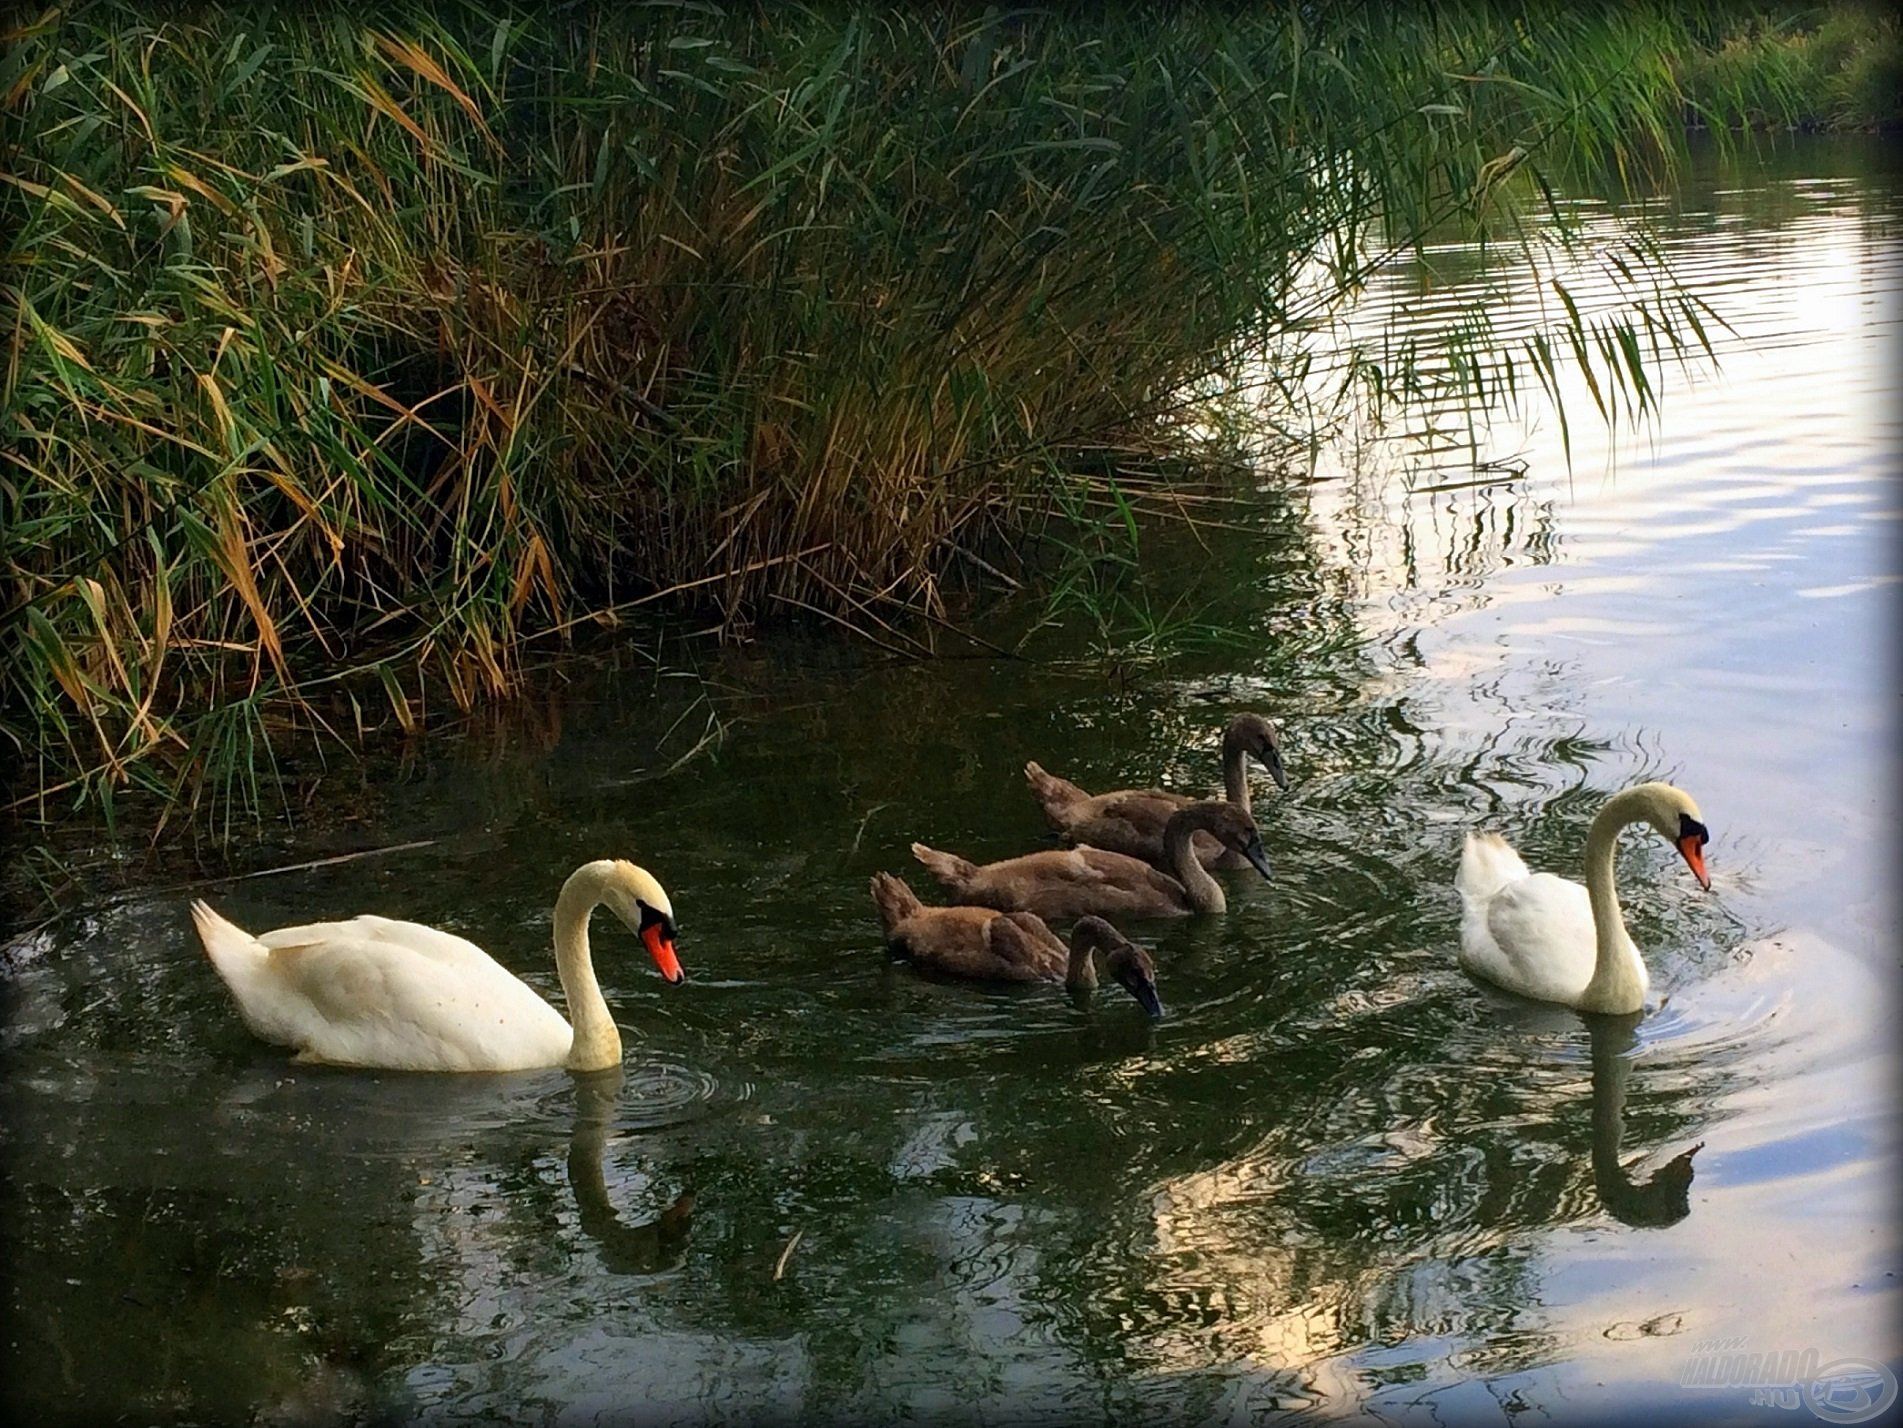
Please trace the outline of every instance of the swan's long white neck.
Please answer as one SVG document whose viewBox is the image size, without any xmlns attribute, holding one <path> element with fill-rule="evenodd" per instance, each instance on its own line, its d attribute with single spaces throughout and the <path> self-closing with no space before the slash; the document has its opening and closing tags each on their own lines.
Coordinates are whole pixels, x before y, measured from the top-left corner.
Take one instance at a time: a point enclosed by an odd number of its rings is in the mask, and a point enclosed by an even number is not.
<svg viewBox="0 0 1903 1428">
<path fill-rule="evenodd" d="M 620 1037 L 592 967 L 588 928 L 591 912 L 603 901 L 614 864 L 604 861 L 584 865 L 565 881 L 554 910 L 554 954 L 574 1037 L 565 1066 L 572 1071 L 596 1071 L 620 1066 L 622 1049 Z"/>
<path fill-rule="evenodd" d="M 1579 1001 L 1582 1009 L 1609 1012 L 1628 1012 L 1640 1009 L 1649 983 L 1646 968 L 1626 929 L 1615 885 L 1615 853 L 1619 834 L 1626 825 L 1647 820 L 1642 791 L 1630 788 L 1607 801 L 1590 827 L 1585 856 L 1585 879 L 1595 925 L 1596 953 L 1594 973 Z"/>
<path fill-rule="evenodd" d="M 1226 899 L 1222 887 L 1207 871 L 1193 849 L 1193 837 L 1200 821 L 1193 808 L 1184 810 L 1171 818 L 1165 828 L 1165 857 L 1171 871 L 1183 886 L 1191 907 L 1198 912 L 1220 914 L 1226 910 Z"/>
</svg>

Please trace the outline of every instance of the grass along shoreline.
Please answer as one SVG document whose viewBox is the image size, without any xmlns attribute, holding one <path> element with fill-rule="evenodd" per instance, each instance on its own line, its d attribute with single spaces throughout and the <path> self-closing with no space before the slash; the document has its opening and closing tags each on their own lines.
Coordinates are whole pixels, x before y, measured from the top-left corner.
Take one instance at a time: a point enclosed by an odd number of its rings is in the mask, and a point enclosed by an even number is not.
<svg viewBox="0 0 1903 1428">
<path fill-rule="evenodd" d="M 1677 13 L 1639 8 L 1576 17 L 1484 3 L 1389 16 L 1325 7 L 1307 29 L 1280 17 L 1161 7 L 1086 19 L 1058 12 L 789 8 L 729 15 L 701 7 L 397 8 L 372 25 L 343 10 L 199 6 L 162 21 L 128 4 L 94 2 L 16 29 L 0 71 L 11 136 L 0 171 L 8 231 L 7 477 L 0 484 L 4 714 L 15 817 L 118 816 L 129 795 L 165 816 L 211 797 L 262 813 L 272 751 L 296 740 L 345 742 L 510 694 L 526 652 L 651 601 L 700 607 L 731 634 L 790 613 L 870 628 L 917 614 L 927 644 L 957 555 L 1063 517 L 1114 539 L 1168 483 L 1130 468 L 1217 472 L 1232 454 L 1184 394 L 1219 387 L 1266 346 L 1324 322 L 1378 261 L 1431 231 L 1487 226 L 1536 268 L 1562 230 L 1521 224 L 1555 174 L 1616 171 L 1638 182 L 1669 170 L 1682 135 L 1675 61 L 1694 41 Z M 1394 401 L 1450 381 L 1489 401 L 1556 387 L 1556 365 L 1576 360 L 1643 406 L 1648 366 L 1698 350 L 1702 308 L 1655 270 L 1634 233 L 1625 314 L 1571 317 L 1520 347 L 1489 346 L 1484 322 L 1449 327 L 1448 350 L 1346 371 L 1343 383 Z M 1293 417 L 1298 353 L 1247 404 L 1258 426 Z"/>
<path fill-rule="evenodd" d="M 1685 95 L 1687 123 L 1701 127 L 1777 129 L 1893 131 L 1903 126 L 1903 25 L 1892 6 L 1856 0 L 1837 0 L 1821 6 L 1717 7 L 1690 20 L 1691 40 L 1675 64 L 1675 76 Z"/>
</svg>

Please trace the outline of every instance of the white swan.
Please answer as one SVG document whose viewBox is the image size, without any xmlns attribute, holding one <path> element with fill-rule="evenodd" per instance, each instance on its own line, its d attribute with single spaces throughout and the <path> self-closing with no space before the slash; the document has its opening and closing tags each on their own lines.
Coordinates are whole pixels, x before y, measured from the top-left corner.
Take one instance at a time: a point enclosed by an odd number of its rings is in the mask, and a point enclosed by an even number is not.
<svg viewBox="0 0 1903 1428">
<path fill-rule="evenodd" d="M 1468 833 L 1455 883 L 1463 904 L 1459 962 L 1466 970 L 1521 995 L 1592 1012 L 1627 1013 L 1641 1010 L 1650 985 L 1646 966 L 1626 930 L 1614 884 L 1614 853 L 1619 832 L 1630 823 L 1646 822 L 1675 844 L 1701 886 L 1710 889 L 1702 851 L 1710 836 L 1690 795 L 1668 783 L 1650 782 L 1629 788 L 1609 799 L 1592 823 L 1586 844 L 1586 886 L 1548 873 L 1532 874 L 1517 853 L 1496 833 Z"/>
<path fill-rule="evenodd" d="M 254 938 L 197 900 L 191 910 L 201 942 L 248 1027 L 263 1040 L 296 1048 L 298 1061 L 422 1071 L 506 1071 L 559 1066 L 578 1072 L 620 1066 L 621 1040 L 592 968 L 587 929 L 593 909 L 604 903 L 639 936 L 667 982 L 682 982 L 669 899 L 651 874 L 624 860 L 599 860 L 585 864 L 565 881 L 554 910 L 555 959 L 573 1025 L 527 985 L 471 942 L 437 929 L 367 914 L 347 921 L 280 928 Z"/>
</svg>

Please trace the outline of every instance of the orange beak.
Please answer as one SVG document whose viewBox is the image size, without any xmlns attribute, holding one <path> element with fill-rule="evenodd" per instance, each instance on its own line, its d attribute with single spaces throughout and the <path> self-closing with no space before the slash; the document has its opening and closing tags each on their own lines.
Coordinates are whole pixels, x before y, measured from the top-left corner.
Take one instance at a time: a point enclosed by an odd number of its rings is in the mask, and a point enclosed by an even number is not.
<svg viewBox="0 0 1903 1428">
<path fill-rule="evenodd" d="M 1702 854 L 1703 840 L 1694 834 L 1676 840 L 1676 845 L 1689 868 L 1703 889 L 1709 891 L 1711 885 Z"/>
<path fill-rule="evenodd" d="M 659 923 L 655 923 L 641 930 L 640 936 L 657 968 L 667 983 L 678 984 L 684 981 L 685 975 L 677 957 L 672 939 L 667 936 Z"/>
</svg>

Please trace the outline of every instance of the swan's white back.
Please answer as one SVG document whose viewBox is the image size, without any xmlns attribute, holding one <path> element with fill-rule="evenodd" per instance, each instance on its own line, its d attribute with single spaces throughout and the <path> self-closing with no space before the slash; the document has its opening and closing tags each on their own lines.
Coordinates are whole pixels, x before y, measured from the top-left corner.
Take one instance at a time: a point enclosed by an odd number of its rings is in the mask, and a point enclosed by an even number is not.
<svg viewBox="0 0 1903 1428">
<path fill-rule="evenodd" d="M 281 928 L 254 938 L 200 902 L 195 902 L 192 916 L 209 958 L 228 987 L 247 1026 L 262 1039 L 294 1048 L 300 1060 L 407 1070 L 502 1071 L 562 1065 L 574 1038 L 568 1022 L 549 1003 L 473 943 L 433 928 L 367 915 L 344 921 Z"/>
<path fill-rule="evenodd" d="M 1462 900 L 1460 963 L 1466 970 L 1519 994 L 1541 1000 L 1577 1005 L 1593 977 L 1597 961 L 1596 927 L 1587 889 L 1580 883 L 1548 873 L 1533 874 L 1516 851 L 1495 833 L 1468 833 L 1455 883 Z M 1646 977 L 1640 961 L 1639 977 Z"/>
</svg>

